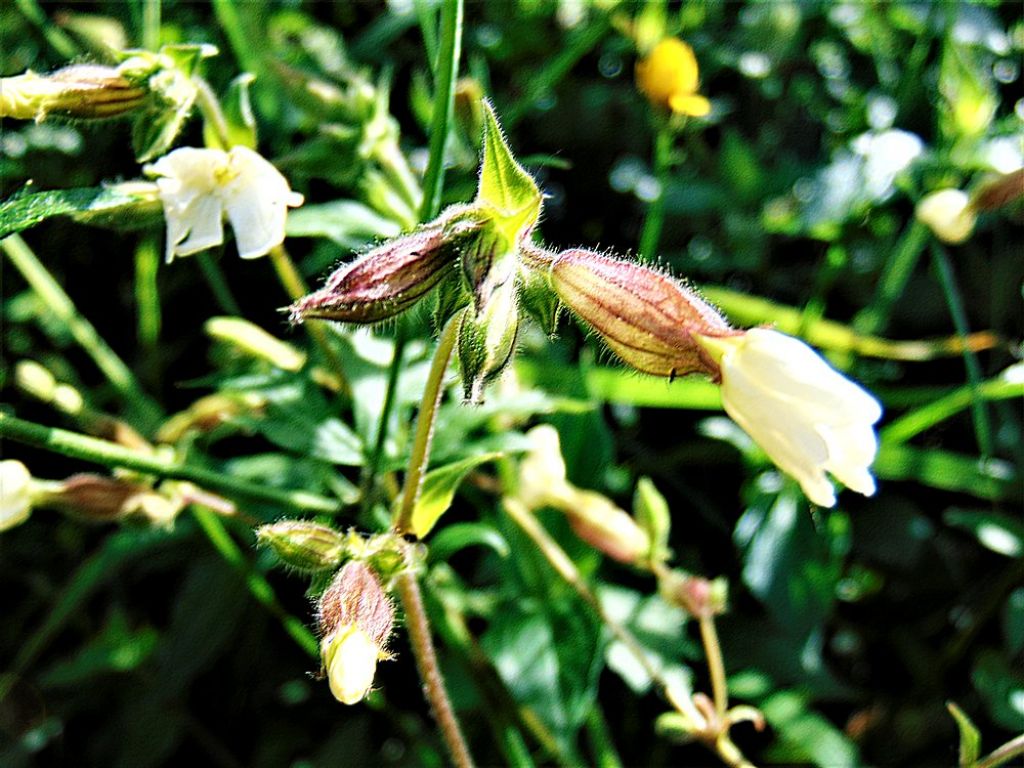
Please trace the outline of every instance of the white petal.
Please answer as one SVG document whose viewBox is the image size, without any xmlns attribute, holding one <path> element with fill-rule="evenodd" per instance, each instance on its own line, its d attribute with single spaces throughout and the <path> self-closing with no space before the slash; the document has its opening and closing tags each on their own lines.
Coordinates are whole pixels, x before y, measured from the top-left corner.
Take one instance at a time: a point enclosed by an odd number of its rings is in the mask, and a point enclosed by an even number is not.
<svg viewBox="0 0 1024 768">
<path fill-rule="evenodd" d="M 167 224 L 166 259 L 170 262 L 175 255 L 188 255 L 223 243 L 223 206 L 219 198 L 220 180 L 227 168 L 228 155 L 220 150 L 191 148 L 185 147 L 174 151 L 145 168 L 147 174 L 158 177 L 156 181 Z"/>
<path fill-rule="evenodd" d="M 0 531 L 6 530 L 22 523 L 31 515 L 31 501 L 30 490 L 31 476 L 24 464 L 15 460 L 0 461 Z"/>
<path fill-rule="evenodd" d="M 201 196 L 193 200 L 188 206 L 181 210 L 165 210 L 168 234 L 168 245 L 174 255 L 190 255 L 200 251 L 223 243 L 223 208 L 220 200 L 214 196 Z"/>
<path fill-rule="evenodd" d="M 379 650 L 370 637 L 359 626 L 351 625 L 340 630 L 336 638 L 330 641 L 326 662 L 328 679 L 332 693 L 338 701 L 349 705 L 357 703 L 365 697 L 372 687 Z"/>
<path fill-rule="evenodd" d="M 234 147 L 230 154 L 233 178 L 224 186 L 223 197 L 228 217 L 234 231 L 241 258 L 256 258 L 284 241 L 287 210 L 288 205 L 302 204 L 302 197 L 291 191 L 287 181 L 274 166 L 258 154 L 244 147 Z"/>
</svg>

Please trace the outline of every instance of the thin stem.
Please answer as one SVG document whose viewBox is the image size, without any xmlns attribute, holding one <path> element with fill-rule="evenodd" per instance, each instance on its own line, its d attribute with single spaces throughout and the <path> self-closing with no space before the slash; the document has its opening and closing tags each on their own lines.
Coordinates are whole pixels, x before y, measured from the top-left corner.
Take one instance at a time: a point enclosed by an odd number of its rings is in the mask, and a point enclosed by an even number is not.
<svg viewBox="0 0 1024 768">
<path fill-rule="evenodd" d="M 713 616 L 708 615 L 699 617 L 699 627 L 711 678 L 713 698 L 716 712 L 720 720 L 725 718 L 728 708 L 728 694 L 724 664 Z"/>
<path fill-rule="evenodd" d="M 407 471 L 403 487 L 401 502 L 394 519 L 394 530 L 401 535 L 411 531 L 413 513 L 418 499 L 427 465 L 434 431 L 437 410 L 444 390 L 443 380 L 454 349 L 463 315 L 461 310 L 450 318 L 442 331 L 431 365 L 417 417 L 416 428 Z"/>
<path fill-rule="evenodd" d="M 228 284 L 223 272 L 218 263 L 206 252 L 199 252 L 194 256 L 204 277 L 208 284 L 221 311 L 232 316 L 243 316 L 242 311 Z"/>
<path fill-rule="evenodd" d="M 473 761 L 446 692 L 416 576 L 411 570 L 406 570 L 397 577 L 397 585 L 406 618 L 406 627 L 425 693 L 453 762 L 459 768 L 472 768 Z"/>
<path fill-rule="evenodd" d="M 977 762 L 973 768 L 995 768 L 1006 763 L 1016 757 L 1024 755 L 1024 733 L 1005 743 L 990 754 Z"/>
<path fill-rule="evenodd" d="M 587 732 L 590 738 L 591 745 L 595 760 L 595 764 L 600 768 L 622 768 L 622 762 L 614 746 L 604 714 L 599 706 L 595 703 L 586 721 Z"/>
<path fill-rule="evenodd" d="M 287 634 L 310 656 L 316 660 L 320 657 L 319 641 L 300 620 L 286 611 L 277 599 L 272 587 L 265 577 L 254 569 L 238 545 L 231 537 L 221 520 L 214 511 L 200 505 L 192 505 L 192 512 L 197 522 L 218 553 L 243 577 L 249 591 L 258 602 L 280 621 Z"/>
<path fill-rule="evenodd" d="M 74 40 L 58 26 L 49 20 L 39 3 L 35 0 L 16 0 L 19 9 L 25 17 L 37 27 L 51 47 L 62 57 L 69 60 L 74 59 L 80 52 Z"/>
<path fill-rule="evenodd" d="M 288 253 L 281 244 L 269 250 L 269 256 L 279 280 L 292 301 L 297 301 L 308 293 L 308 289 L 302 277 Z M 331 344 L 326 327 L 319 323 L 307 323 L 305 326 L 332 373 L 337 377 L 340 391 L 348 391 L 348 386 L 343 363 Z"/>
<path fill-rule="evenodd" d="M 147 429 L 161 419 L 161 408 L 141 388 L 133 373 L 99 334 L 91 323 L 81 315 L 68 295 L 39 260 L 20 235 L 14 234 L 1 241 L 0 245 L 13 264 L 53 316 L 64 324 L 75 340 L 88 354 L 125 401 L 129 409 L 135 410 Z"/>
<path fill-rule="evenodd" d="M 916 266 L 929 234 L 925 225 L 914 219 L 905 230 L 892 257 L 885 263 L 872 303 L 855 317 L 853 324 L 855 330 L 862 334 L 871 334 L 883 332 L 893 307 L 902 294 Z"/>
<path fill-rule="evenodd" d="M 441 27 L 441 40 L 437 63 L 434 69 L 435 94 L 430 132 L 429 157 L 423 185 L 423 197 L 420 210 L 420 221 L 426 221 L 435 217 L 440 210 L 444 175 L 444 151 L 453 117 L 455 85 L 461 48 L 463 13 L 463 0 L 444 0 L 441 7 L 440 23 Z"/>
<path fill-rule="evenodd" d="M 376 481 L 383 458 L 391 412 L 393 410 L 397 394 L 397 388 L 407 341 L 407 332 L 404 319 L 400 317 L 394 343 L 392 361 L 389 369 L 384 400 L 376 434 L 374 448 L 369 461 L 364 469 L 361 485 L 361 495 L 363 511 L 368 511 L 374 500 Z"/>
<path fill-rule="evenodd" d="M 144 237 L 138 244 L 135 251 L 135 295 L 137 314 L 137 333 L 140 344 L 148 349 L 155 347 L 159 339 L 161 324 L 161 310 L 157 279 L 159 255 L 155 240 L 151 237 Z"/>
<path fill-rule="evenodd" d="M 655 138 L 653 163 L 655 176 L 659 186 L 657 197 L 649 203 L 639 243 L 639 257 L 644 260 L 651 260 L 656 257 L 664 222 L 664 213 L 665 195 L 668 182 L 675 132 L 670 120 L 662 120 L 661 124 Z"/>
<path fill-rule="evenodd" d="M 47 427 L 0 413 L 0 438 L 7 438 L 56 453 L 113 468 L 120 467 L 159 477 L 191 481 L 202 487 L 234 497 L 246 498 L 286 507 L 297 512 L 328 514 L 336 513 L 341 505 L 338 501 L 302 491 L 284 491 L 238 479 L 209 469 L 182 464 L 158 454 L 144 454 L 114 443 L 61 429 Z"/>
<path fill-rule="evenodd" d="M 970 350 L 966 348 L 961 352 L 971 393 L 971 413 L 978 444 L 983 456 L 988 457 L 994 455 L 992 429 L 984 399 L 981 393 L 982 381 L 982 371 L 976 357 Z M 931 251 L 934 268 L 938 274 L 940 283 L 957 335 L 963 340 L 969 333 L 968 321 L 963 302 L 947 252 L 938 243 L 933 241 Z"/>
<path fill-rule="evenodd" d="M 161 20 L 161 0 L 143 0 L 142 39 L 142 47 L 151 51 L 155 51 L 159 48 L 160 42 Z"/>
</svg>

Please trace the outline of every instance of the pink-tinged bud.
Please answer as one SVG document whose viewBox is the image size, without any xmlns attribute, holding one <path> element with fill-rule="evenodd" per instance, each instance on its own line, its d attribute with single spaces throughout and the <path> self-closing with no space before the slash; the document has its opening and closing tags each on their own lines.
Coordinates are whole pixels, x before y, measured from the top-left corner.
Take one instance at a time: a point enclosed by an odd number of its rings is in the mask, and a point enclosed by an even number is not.
<svg viewBox="0 0 1024 768">
<path fill-rule="evenodd" d="M 650 539 L 629 514 L 598 493 L 572 488 L 563 495 L 560 506 L 564 509 L 574 533 L 581 539 L 613 559 L 626 564 L 636 564 L 646 557 L 650 549 Z"/>
<path fill-rule="evenodd" d="M 713 337 L 735 334 L 718 312 L 695 293 L 667 275 L 647 267 L 582 249 L 564 251 L 556 257 L 550 271 L 552 287 L 565 305 L 580 319 L 594 329 L 623 361 L 642 372 L 670 378 L 696 373 L 704 373 L 718 379 L 718 366 L 693 338 L 694 334 Z"/>
<path fill-rule="evenodd" d="M 112 522 L 127 516 L 138 509 L 141 497 L 154 492 L 147 486 L 111 477 L 87 473 L 80 473 L 71 476 L 42 495 L 38 501 L 40 505 L 57 509 L 72 516 L 91 522 Z"/>
<path fill-rule="evenodd" d="M 708 618 L 725 613 L 728 596 L 728 585 L 726 580 L 721 578 L 712 580 L 678 571 L 671 571 L 662 577 L 659 586 L 662 596 L 669 602 L 679 606 L 695 618 Z"/>
<path fill-rule="evenodd" d="M 331 584 L 320 598 L 318 606 L 318 624 L 321 635 L 321 654 L 332 692 L 340 702 L 354 705 L 364 698 L 371 689 L 377 660 L 389 658 L 385 649 L 394 621 L 394 607 L 372 569 L 361 561 L 350 561 L 337 574 Z"/>
</svg>

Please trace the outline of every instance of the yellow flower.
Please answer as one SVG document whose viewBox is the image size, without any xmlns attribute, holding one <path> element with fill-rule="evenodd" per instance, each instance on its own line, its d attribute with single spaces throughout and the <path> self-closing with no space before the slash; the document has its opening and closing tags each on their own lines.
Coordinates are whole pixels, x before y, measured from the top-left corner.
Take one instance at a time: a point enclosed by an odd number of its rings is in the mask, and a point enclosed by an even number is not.
<svg viewBox="0 0 1024 768">
<path fill-rule="evenodd" d="M 698 93 L 699 73 L 697 61 L 691 46 L 676 38 L 666 38 L 656 45 L 652 52 L 636 65 L 636 77 L 638 88 L 656 106 L 669 108 L 674 113 L 697 117 L 706 116 L 710 111 L 710 101 Z"/>
<path fill-rule="evenodd" d="M 322 655 L 331 691 L 339 702 L 350 705 L 360 702 L 369 692 L 372 687 L 380 650 L 369 635 L 355 624 L 350 624 L 343 627 L 331 637 L 324 641 L 322 648 Z"/>
<path fill-rule="evenodd" d="M 918 204 L 915 211 L 916 218 L 930 228 L 936 237 L 946 243 L 957 244 L 964 242 L 972 233 L 976 222 L 976 214 L 969 197 L 965 192 L 955 189 L 943 189 L 928 194 Z"/>
<path fill-rule="evenodd" d="M 287 208 L 303 204 L 302 195 L 291 191 L 288 182 L 272 164 L 257 153 L 243 146 L 235 146 L 228 153 L 217 149 L 179 148 L 146 167 L 147 174 L 155 176 L 167 223 L 166 257 L 169 263 L 175 255 L 190 255 L 223 243 L 223 217 L 227 217 L 233 228 L 239 253 L 242 258 L 257 258 L 284 241 Z"/>
<path fill-rule="evenodd" d="M 770 329 L 754 328 L 740 335 L 697 338 L 721 368 L 721 397 L 727 414 L 758 444 L 779 468 L 796 479 L 809 499 L 817 505 L 829 507 L 835 505 L 835 493 L 826 472 L 856 492 L 871 496 L 875 491 L 875 481 L 869 470 L 879 447 L 873 426 L 881 417 L 881 406 L 867 391 L 829 366 L 815 351 L 801 341 Z"/>
</svg>

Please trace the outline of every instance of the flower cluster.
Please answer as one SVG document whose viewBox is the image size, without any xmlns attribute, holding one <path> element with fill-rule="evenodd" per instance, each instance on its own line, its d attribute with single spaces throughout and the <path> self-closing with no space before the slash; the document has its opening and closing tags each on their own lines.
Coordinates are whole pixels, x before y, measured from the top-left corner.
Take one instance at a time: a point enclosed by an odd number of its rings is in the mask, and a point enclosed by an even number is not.
<svg viewBox="0 0 1024 768">
<path fill-rule="evenodd" d="M 881 416 L 881 408 L 872 396 L 832 368 L 806 344 L 767 328 L 735 329 L 692 289 L 663 272 L 624 259 L 579 248 L 554 253 L 533 242 L 533 230 L 541 212 L 541 195 L 532 179 L 513 158 L 488 105 L 479 192 L 473 204 L 453 207 L 416 231 L 380 245 L 330 275 L 324 287 L 292 305 L 292 320 L 326 319 L 357 323 L 379 322 L 404 311 L 437 288 L 439 320 L 460 316 L 458 348 L 467 400 L 480 401 L 484 385 L 507 365 L 513 354 L 521 309 L 528 311 L 553 333 L 561 305 L 597 334 L 622 361 L 640 371 L 669 379 L 700 373 L 720 385 L 724 408 L 782 470 L 797 479 L 812 502 L 830 507 L 836 500 L 827 473 L 858 492 L 871 495 L 876 487 L 869 470 L 878 448 L 873 426 Z M 595 506 L 563 483 L 551 485 L 558 506 L 585 509 Z M 577 512 L 569 517 L 583 527 L 617 517 L 600 511 L 589 519 Z"/>
</svg>

